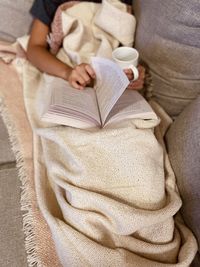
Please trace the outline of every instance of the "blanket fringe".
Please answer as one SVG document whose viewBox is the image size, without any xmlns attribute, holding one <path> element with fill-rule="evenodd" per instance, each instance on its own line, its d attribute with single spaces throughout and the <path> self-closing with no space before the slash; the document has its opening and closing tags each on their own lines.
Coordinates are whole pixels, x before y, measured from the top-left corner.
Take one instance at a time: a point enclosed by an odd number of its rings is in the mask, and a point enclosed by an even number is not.
<svg viewBox="0 0 200 267">
<path fill-rule="evenodd" d="M 15 156 L 16 160 L 16 166 L 18 171 L 18 175 L 21 182 L 21 197 L 20 201 L 22 214 L 23 224 L 23 229 L 25 236 L 25 248 L 27 255 L 27 261 L 29 267 L 43 267 L 37 254 L 37 247 L 35 239 L 36 234 L 35 234 L 33 222 L 34 222 L 34 212 L 32 208 L 33 207 L 32 198 L 34 193 L 31 186 L 27 173 L 24 160 L 22 151 L 21 151 L 19 142 L 14 124 L 13 124 L 9 113 L 7 108 L 3 102 L 4 101 L 0 101 L 0 111 L 3 120 L 7 128 L 12 150 Z"/>
</svg>

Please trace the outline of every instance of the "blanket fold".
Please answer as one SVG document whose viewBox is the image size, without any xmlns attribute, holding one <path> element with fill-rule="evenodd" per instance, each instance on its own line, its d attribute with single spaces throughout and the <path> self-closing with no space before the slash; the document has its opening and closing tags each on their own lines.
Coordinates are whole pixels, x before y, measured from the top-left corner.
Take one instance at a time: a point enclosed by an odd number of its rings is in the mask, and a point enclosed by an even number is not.
<svg viewBox="0 0 200 267">
<path fill-rule="evenodd" d="M 111 54 L 114 48 L 118 47 L 120 43 L 126 46 L 131 46 L 133 45 L 136 22 L 134 16 L 127 13 L 125 4 L 115 0 L 109 1 L 106 0 L 99 4 L 88 2 L 77 3 L 71 7 L 72 3 L 65 3 L 58 8 L 52 26 L 52 31 L 49 41 L 52 53 L 56 54 L 59 59 L 71 66 L 82 63 L 89 63 L 91 56 L 100 56 L 108 58 L 111 58 Z M 61 42 L 63 44 L 63 48 L 59 50 Z"/>
<path fill-rule="evenodd" d="M 48 225 L 55 245 L 55 249 L 62 266 L 78 267 L 95 266 L 111 266 L 165 267 L 163 266 L 185 267 L 190 265 L 197 251 L 197 243 L 192 233 L 184 224 L 178 212 L 181 206 L 181 200 L 177 189 L 174 175 L 164 145 L 163 137 L 171 121 L 158 104 L 151 102 L 152 106 L 161 120 L 147 121 L 141 119 L 126 121 L 101 129 L 93 128 L 84 130 L 44 123 L 39 119 L 39 109 L 45 100 L 41 97 L 43 88 L 42 84 L 46 78 L 48 83 L 52 79 L 45 76 L 24 59 L 22 74 L 24 101 L 28 118 L 33 132 L 33 154 L 35 191 L 38 205 Z M 85 61 L 89 62 L 91 54 L 109 57 L 112 49 L 122 41 L 117 34 L 111 35 L 112 31 L 118 30 L 132 20 L 129 14 L 125 14 L 125 6 L 117 1 L 104 1 L 102 5 L 91 3 L 81 3 L 57 12 L 63 30 L 66 21 L 76 21 L 77 28 L 64 31 L 66 33 L 62 37 L 63 47 L 58 51 L 57 56 L 70 65 Z M 98 21 L 107 22 L 105 18 L 114 13 L 113 9 L 121 15 L 118 28 L 108 23 L 110 30 L 106 31 L 105 26 Z M 127 37 L 123 37 L 126 44 L 130 42 L 132 33 L 128 30 Z M 4 89 L 2 98 L 9 98 Z M 98 26 L 90 24 L 91 20 L 98 22 Z M 89 10 L 87 19 L 84 14 L 85 9 Z M 81 42 L 83 46 L 77 46 L 77 40 Z M 23 44 L 23 38 L 18 41 Z M 99 39 L 99 32 L 103 37 Z"/>
</svg>

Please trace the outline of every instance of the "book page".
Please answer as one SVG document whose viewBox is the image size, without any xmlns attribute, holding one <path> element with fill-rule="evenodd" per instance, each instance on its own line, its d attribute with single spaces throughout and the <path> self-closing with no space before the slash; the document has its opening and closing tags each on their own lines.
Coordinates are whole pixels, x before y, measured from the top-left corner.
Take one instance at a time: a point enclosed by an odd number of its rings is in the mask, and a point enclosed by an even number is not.
<svg viewBox="0 0 200 267">
<path fill-rule="evenodd" d="M 98 109 L 95 91 L 93 88 L 86 87 L 84 90 L 78 90 L 74 88 L 66 81 L 62 79 L 55 77 L 51 82 L 51 84 L 49 84 L 49 88 L 52 92 L 50 105 L 46 114 L 43 114 L 43 118 L 50 121 L 52 117 L 52 121 L 56 123 L 55 118 L 56 116 L 58 123 L 64 124 L 68 125 L 68 121 L 70 121 L 66 119 L 69 118 L 71 122 L 74 118 L 74 120 L 85 121 L 94 126 L 97 125 L 101 126 L 101 122 Z M 76 127 L 78 126 L 73 126 Z"/>
<path fill-rule="evenodd" d="M 106 121 L 106 124 L 116 121 L 119 121 L 125 119 L 137 118 L 138 119 L 158 119 L 156 114 L 153 110 L 149 104 L 142 95 L 138 92 L 134 90 L 126 90 L 119 99 L 109 114 Z"/>
<path fill-rule="evenodd" d="M 95 71 L 96 75 L 96 84 L 95 86 L 98 104 L 102 122 L 103 125 L 109 113 L 130 82 L 129 81 L 127 77 L 119 66 L 115 63 L 110 60 L 103 58 L 93 57 L 92 60 L 92 65 Z"/>
</svg>

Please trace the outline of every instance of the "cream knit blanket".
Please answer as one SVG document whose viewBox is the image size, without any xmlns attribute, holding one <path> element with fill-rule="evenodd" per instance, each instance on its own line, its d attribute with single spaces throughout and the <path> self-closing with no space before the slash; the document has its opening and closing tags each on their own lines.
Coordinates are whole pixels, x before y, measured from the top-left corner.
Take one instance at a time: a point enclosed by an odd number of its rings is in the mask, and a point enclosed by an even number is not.
<svg viewBox="0 0 200 267">
<path fill-rule="evenodd" d="M 175 180 L 163 143 L 163 137 L 169 122 L 164 112 L 155 103 L 151 103 L 163 122 L 156 129 L 156 137 L 153 129 L 160 121 L 131 120 L 118 124 L 111 128 L 83 130 L 43 123 L 39 119 L 39 111 L 44 100 L 40 98 L 43 88 L 53 79 L 42 74 L 27 62 L 24 62 L 23 69 L 24 98 L 28 117 L 32 127 L 34 140 L 34 159 L 35 185 L 38 203 L 43 215 L 49 226 L 55 243 L 56 250 L 62 265 L 71 267 L 102 266 L 120 267 L 125 266 L 159 267 L 170 266 L 189 266 L 197 250 L 195 238 L 189 229 L 185 227 L 180 218 L 176 215 L 181 205 L 181 200 L 177 191 Z M 131 28 L 130 16 L 123 11 L 124 6 L 118 2 L 110 3 L 106 1 L 101 5 L 90 3 L 83 3 L 62 12 L 63 22 L 73 18 L 77 11 L 78 18 L 71 29 L 63 40 L 63 49 L 59 51 L 58 57 L 65 62 L 73 64 L 78 62 L 87 61 L 93 52 L 102 55 L 109 54 L 115 45 L 123 41 L 115 35 L 111 36 L 112 31 Z M 86 42 L 84 47 L 79 48 L 72 46 L 74 37 Z M 93 17 L 99 19 L 98 25 L 87 24 L 87 19 Z M 91 16 L 86 17 L 85 7 L 90 8 Z M 97 31 L 102 31 L 103 38 L 98 39 L 99 34 L 95 35 Z M 69 37 L 73 39 L 70 43 L 64 41 Z M 106 31 L 106 26 L 110 26 L 111 32 Z M 84 23 L 88 25 L 85 33 L 84 29 Z M 95 26 L 95 34 L 90 35 L 93 31 Z M 127 28 L 121 28 L 124 24 Z M 125 43 L 128 37 L 124 37 Z M 83 31 L 77 30 L 83 28 Z"/>
</svg>

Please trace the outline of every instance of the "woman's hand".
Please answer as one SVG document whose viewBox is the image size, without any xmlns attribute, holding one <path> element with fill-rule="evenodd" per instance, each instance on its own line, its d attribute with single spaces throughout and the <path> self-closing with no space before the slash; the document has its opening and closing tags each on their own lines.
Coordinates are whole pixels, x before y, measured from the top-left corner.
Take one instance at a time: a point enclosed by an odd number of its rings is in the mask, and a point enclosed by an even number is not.
<svg viewBox="0 0 200 267">
<path fill-rule="evenodd" d="M 73 69 L 71 71 L 68 77 L 68 80 L 71 85 L 75 88 L 81 90 L 88 85 L 91 84 L 92 80 L 94 80 L 96 76 L 94 71 L 92 67 L 88 64 L 83 63 L 79 65 L 78 65 Z"/>
<path fill-rule="evenodd" d="M 145 68 L 143 66 L 139 65 L 138 68 L 139 73 L 139 77 L 136 81 L 132 81 L 134 77 L 133 78 L 133 73 L 131 69 L 124 69 L 124 72 L 127 76 L 130 81 L 130 83 L 127 88 L 127 89 L 134 90 L 139 90 L 143 88 L 145 75 Z"/>
</svg>

